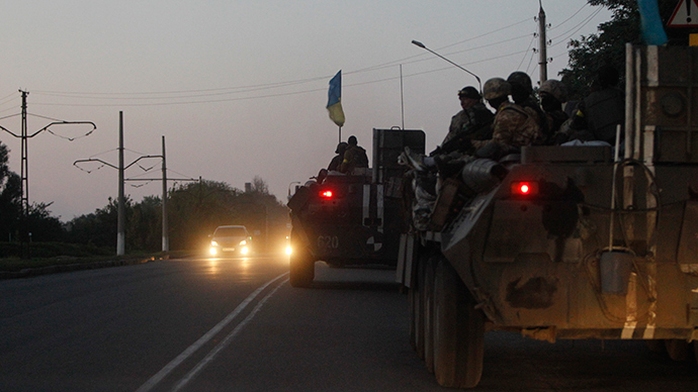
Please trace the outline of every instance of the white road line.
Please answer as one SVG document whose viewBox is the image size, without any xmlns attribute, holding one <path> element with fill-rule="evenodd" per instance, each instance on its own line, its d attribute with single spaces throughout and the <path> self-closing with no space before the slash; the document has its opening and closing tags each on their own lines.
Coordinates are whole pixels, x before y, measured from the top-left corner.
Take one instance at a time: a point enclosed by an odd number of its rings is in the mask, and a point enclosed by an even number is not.
<svg viewBox="0 0 698 392">
<path fill-rule="evenodd" d="M 213 349 L 188 373 L 182 378 L 172 390 L 172 392 L 176 392 L 180 390 L 184 387 L 219 354 L 219 352 L 228 346 L 233 339 L 252 319 L 259 311 L 270 297 L 273 296 L 278 289 L 290 279 L 287 278 L 279 284 L 267 295 L 260 301 L 246 318 L 234 328 L 235 329 Z"/>
<path fill-rule="evenodd" d="M 160 382 L 173 370 L 200 348 L 209 341 L 240 314 L 260 293 L 270 285 L 290 273 L 286 272 L 271 280 L 258 288 L 241 303 L 237 306 L 235 310 L 229 314 L 215 326 L 185 350 L 136 390 L 136 392 L 148 392 Z"/>
</svg>

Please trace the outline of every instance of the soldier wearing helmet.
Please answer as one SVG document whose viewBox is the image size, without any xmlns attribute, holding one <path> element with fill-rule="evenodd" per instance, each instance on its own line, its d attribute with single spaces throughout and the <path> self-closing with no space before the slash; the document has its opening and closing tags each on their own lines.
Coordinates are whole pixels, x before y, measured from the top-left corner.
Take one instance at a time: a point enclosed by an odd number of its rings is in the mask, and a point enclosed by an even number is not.
<svg viewBox="0 0 698 392">
<path fill-rule="evenodd" d="M 328 171 L 339 171 L 340 164 L 344 161 L 344 154 L 348 146 L 347 142 L 340 142 L 337 146 L 335 153 L 337 154 L 331 161 L 327 168 Z"/>
<path fill-rule="evenodd" d="M 492 133 L 491 127 L 494 116 L 482 101 L 482 95 L 472 86 L 467 86 L 458 91 L 458 96 L 462 110 L 452 117 L 449 131 L 441 145 L 431 152 L 429 156 L 421 156 L 417 154 L 410 153 L 404 158 L 411 161 L 411 165 L 424 170 L 440 170 L 443 175 L 446 170 L 445 164 L 460 157 L 464 154 L 473 155 L 473 147 L 471 140 L 490 140 Z"/>
<path fill-rule="evenodd" d="M 492 78 L 487 81 L 483 88 L 484 96 L 490 106 L 497 109 L 492 127 L 492 140 L 483 141 L 473 140 L 472 145 L 480 150 L 475 155 L 497 159 L 509 153 L 517 151 L 523 146 L 530 145 L 541 137 L 540 125 L 534 117 L 520 105 L 510 102 L 508 97 L 512 92 L 512 85 L 507 81 L 501 78 Z"/>
<path fill-rule="evenodd" d="M 546 115 L 540 107 L 537 100 L 533 97 L 533 90 L 531 78 L 525 72 L 519 71 L 515 71 L 508 76 L 507 81 L 512 85 L 512 91 L 511 95 L 514 102 L 524 108 L 538 123 L 541 129 L 543 136 L 543 140 L 538 140 L 537 143 L 542 144 L 552 136 L 551 129 L 548 123 Z"/>
<path fill-rule="evenodd" d="M 348 138 L 346 151 L 344 153 L 344 158 L 339 167 L 339 171 L 348 174 L 356 174 L 357 169 L 363 169 L 368 168 L 368 160 L 366 152 L 364 148 L 358 145 L 358 142 L 356 137 L 352 135 Z"/>
<path fill-rule="evenodd" d="M 560 128 L 569 118 L 563 109 L 562 105 L 567 101 L 567 88 L 561 81 L 553 79 L 549 79 L 541 83 L 538 93 L 540 98 L 541 107 L 547 118 L 551 133 L 555 137 Z"/>
<path fill-rule="evenodd" d="M 600 68 L 597 72 L 597 76 L 592 85 L 592 92 L 580 103 L 569 121 L 563 124 L 555 139 L 556 145 L 571 140 L 589 141 L 594 140 L 602 141 L 613 145 L 615 141 L 616 128 L 621 125 L 621 141 L 625 140 L 622 135 L 625 111 L 624 93 L 616 87 L 619 81 L 619 72 L 614 68 L 608 65 Z"/>
<path fill-rule="evenodd" d="M 507 79 L 511 86 L 511 92 L 512 98 L 516 104 L 521 104 L 525 101 L 531 97 L 533 90 L 532 86 L 532 82 L 528 74 L 524 72 L 520 71 L 516 71 L 511 73 Z"/>
<path fill-rule="evenodd" d="M 613 67 L 609 65 L 604 65 L 597 72 L 597 76 L 594 82 L 594 91 L 584 99 L 581 110 L 587 124 L 587 130 L 593 135 L 595 140 L 601 140 L 613 145 L 615 141 L 616 127 L 621 124 L 621 131 L 624 123 L 625 109 L 625 96 L 623 92 L 616 87 L 619 82 L 620 75 L 618 71 Z"/>
<path fill-rule="evenodd" d="M 486 140 L 491 138 L 491 126 L 494 116 L 490 110 L 486 107 L 482 101 L 482 97 L 478 91 L 472 86 L 467 86 L 458 91 L 458 96 L 462 110 L 452 117 L 448 133 L 439 148 L 431 154 L 432 156 L 438 153 L 449 153 L 455 151 L 468 152 L 461 147 L 464 142 L 469 146 L 466 140 Z"/>
</svg>

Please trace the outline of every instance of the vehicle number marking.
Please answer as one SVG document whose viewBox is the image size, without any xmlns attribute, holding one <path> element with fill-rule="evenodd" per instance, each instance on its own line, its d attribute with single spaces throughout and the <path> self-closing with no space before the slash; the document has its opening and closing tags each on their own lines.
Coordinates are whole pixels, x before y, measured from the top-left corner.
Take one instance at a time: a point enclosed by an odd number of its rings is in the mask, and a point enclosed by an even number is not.
<svg viewBox="0 0 698 392">
<path fill-rule="evenodd" d="M 326 235 L 328 236 L 318 236 L 317 241 L 317 245 L 318 249 L 337 249 L 339 246 L 339 241 L 338 236 L 332 236 Z"/>
</svg>

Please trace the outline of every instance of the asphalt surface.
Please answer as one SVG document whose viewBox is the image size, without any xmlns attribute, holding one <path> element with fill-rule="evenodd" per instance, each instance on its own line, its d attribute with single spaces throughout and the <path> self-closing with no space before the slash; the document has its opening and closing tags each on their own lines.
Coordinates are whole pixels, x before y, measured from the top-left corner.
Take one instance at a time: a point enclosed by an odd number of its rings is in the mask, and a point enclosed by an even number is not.
<svg viewBox="0 0 698 392">
<path fill-rule="evenodd" d="M 316 280 L 311 289 L 294 289 L 287 282 L 288 259 L 280 257 L 168 260 L 145 264 L 0 281 L 0 391 L 443 391 L 410 347 L 408 337 L 408 302 L 393 281 L 393 270 L 333 269 L 318 262 Z M 673 362 L 664 355 L 650 353 L 643 342 L 563 341 L 553 344 L 525 339 L 511 333 L 491 332 L 486 335 L 484 374 L 477 391 L 698 391 L 698 368 L 694 361 Z"/>
</svg>

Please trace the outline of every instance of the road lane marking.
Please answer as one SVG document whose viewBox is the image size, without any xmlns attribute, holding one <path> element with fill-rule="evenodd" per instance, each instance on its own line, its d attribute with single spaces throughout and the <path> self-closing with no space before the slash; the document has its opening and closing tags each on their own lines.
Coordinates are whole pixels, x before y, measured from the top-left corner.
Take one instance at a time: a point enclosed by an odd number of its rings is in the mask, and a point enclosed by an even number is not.
<svg viewBox="0 0 698 392">
<path fill-rule="evenodd" d="M 267 300 L 284 284 L 290 280 L 287 278 L 280 283 L 268 294 L 262 299 L 258 303 L 255 307 L 245 319 L 235 327 L 233 331 L 228 335 L 213 349 L 190 371 L 182 378 L 172 390 L 172 392 L 177 392 L 187 385 L 204 367 L 214 360 L 217 355 L 232 342 L 233 338 L 248 324 L 261 309 Z"/>
<path fill-rule="evenodd" d="M 185 350 L 136 390 L 136 392 L 148 392 L 164 379 L 172 371 L 205 344 L 208 342 L 240 314 L 262 291 L 275 282 L 290 273 L 286 272 L 271 280 L 258 288 L 252 293 L 229 314 L 215 326 Z"/>
</svg>

